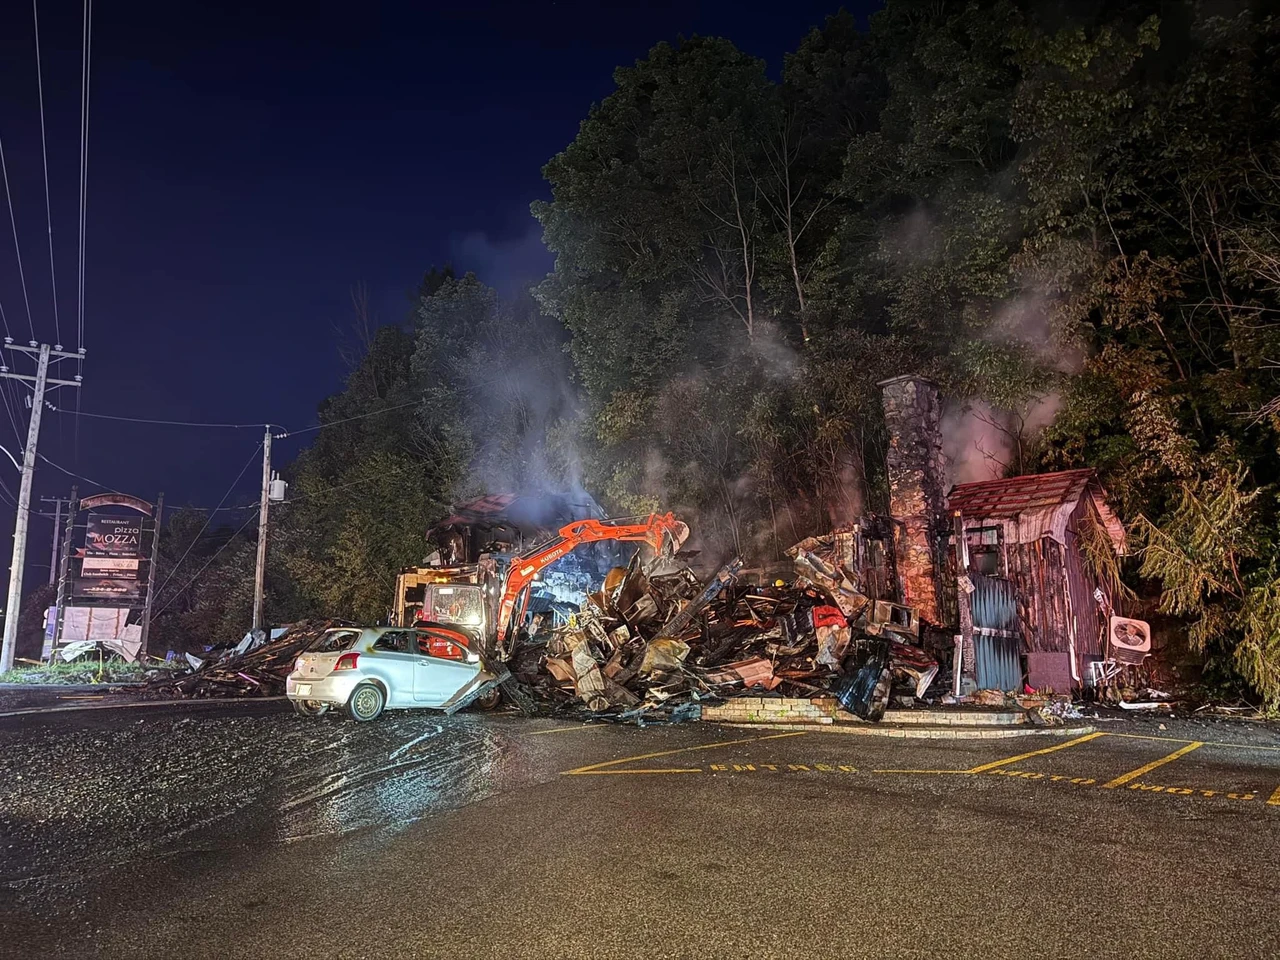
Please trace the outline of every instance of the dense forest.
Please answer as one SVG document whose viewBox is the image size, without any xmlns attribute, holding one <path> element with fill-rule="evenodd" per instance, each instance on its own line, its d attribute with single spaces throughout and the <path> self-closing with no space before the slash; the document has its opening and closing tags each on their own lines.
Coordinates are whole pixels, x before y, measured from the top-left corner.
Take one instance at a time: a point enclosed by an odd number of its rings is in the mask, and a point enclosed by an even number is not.
<svg viewBox="0 0 1280 960">
<path fill-rule="evenodd" d="M 645 59 L 615 72 L 615 92 L 589 110 L 574 141 L 544 167 L 553 199 L 533 205 L 556 269 L 526 295 L 506 303 L 474 277 L 434 270 L 421 281 L 409 319 L 366 331 L 344 390 L 323 403 L 317 440 L 290 466 L 291 498 L 271 530 L 270 619 L 318 614 L 381 618 L 398 568 L 421 559 L 423 530 L 455 499 L 484 492 L 585 487 L 617 515 L 671 508 L 690 520 L 705 552 L 769 557 L 804 535 L 885 504 L 878 379 L 913 371 L 935 377 L 953 403 L 946 432 L 958 479 L 1089 465 L 1098 469 L 1137 546 L 1125 569 L 1132 587 L 1184 622 L 1190 642 L 1280 705 L 1280 435 L 1280 22 L 1245 3 L 890 2 L 865 25 L 840 12 L 804 36 L 778 72 L 718 37 L 657 44 Z M 157 645 L 199 632 L 239 635 L 248 619 L 253 527 L 198 544 L 184 568 L 204 571 L 157 622 Z M 200 523 L 179 514 L 164 550 L 168 566 L 185 552 Z"/>
</svg>

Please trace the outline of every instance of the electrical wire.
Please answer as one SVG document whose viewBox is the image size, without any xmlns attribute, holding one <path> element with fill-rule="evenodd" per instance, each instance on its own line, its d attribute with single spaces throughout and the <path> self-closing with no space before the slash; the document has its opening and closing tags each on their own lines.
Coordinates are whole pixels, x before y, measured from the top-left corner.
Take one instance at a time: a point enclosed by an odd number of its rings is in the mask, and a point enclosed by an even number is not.
<svg viewBox="0 0 1280 960">
<path fill-rule="evenodd" d="M 88 483 L 93 486 L 105 491 L 112 493 L 123 493 L 115 488 L 98 482 L 68 469 L 37 452 L 36 456 L 41 460 L 63 473 L 71 477 Z"/>
<path fill-rule="evenodd" d="M 52 295 L 56 337 L 57 345 L 61 348 L 60 322 L 57 301 L 57 288 L 54 264 L 54 254 L 48 171 L 42 75 L 38 21 L 38 0 L 33 0 L 33 18 L 37 71 L 44 178 Z"/>
<path fill-rule="evenodd" d="M 315 497 L 324 495 L 348 488 L 361 485 L 401 474 L 416 469 L 421 469 L 422 464 L 416 463 L 410 463 L 398 468 L 394 468 L 363 479 L 342 484 L 288 498 L 285 502 L 290 504 Z"/>
<path fill-rule="evenodd" d="M 163 591 L 173 577 L 182 563 L 190 553 L 199 537 L 208 527 L 217 511 L 220 510 L 250 465 L 256 458 L 263 445 L 259 443 L 243 466 L 215 509 L 210 512 L 199 532 L 174 566 L 169 575 L 156 593 Z"/>
<path fill-rule="evenodd" d="M 282 439 L 307 433 L 330 427 L 360 420 L 417 405 L 423 402 L 422 397 L 408 402 L 358 415 L 309 427 L 273 435 L 273 439 Z"/>
<path fill-rule="evenodd" d="M 87 169 L 88 159 L 90 86 L 92 47 L 92 0 L 84 0 L 84 21 L 82 31 L 82 74 L 80 212 L 80 239 L 78 335 L 78 349 L 82 357 L 84 352 L 85 315 L 85 266 L 87 243 Z M 77 390 L 75 404 L 76 417 L 74 421 L 73 440 L 73 457 L 78 467 L 79 456 L 80 418 L 83 390 Z M 82 382 L 83 372 L 83 358 L 77 361 L 77 381 Z"/>
<path fill-rule="evenodd" d="M 29 300 L 28 288 L 25 279 L 25 273 L 22 262 L 15 215 L 3 147 L 3 141 L 0 137 L 0 173 L 2 173 L 10 218 L 20 278 L 29 325 L 31 342 L 35 340 L 34 327 Z M 8 325 L 5 321 L 6 335 L 9 335 Z"/>
<path fill-rule="evenodd" d="M 56 410 L 55 412 L 71 414 L 78 417 L 116 421 L 160 425 L 206 428 L 235 429 L 260 429 L 279 425 L 259 423 L 217 423 L 129 417 L 125 416 L 97 414 L 81 411 L 74 411 Z"/>
<path fill-rule="evenodd" d="M 86 233 L 87 215 L 87 176 L 92 27 L 92 0 L 84 0 L 83 9 L 80 156 L 79 239 L 78 289 L 78 349 L 84 350 Z"/>
<path fill-rule="evenodd" d="M 21 431 L 18 426 L 17 419 L 14 414 L 11 402 L 12 392 L 12 382 L 6 377 L 0 384 L 0 400 L 4 405 L 6 413 L 14 430 L 16 438 L 21 442 L 22 438 Z M 3 322 L 6 337 L 11 337 L 7 320 L 1 303 L 0 306 L 0 318 Z"/>
<path fill-rule="evenodd" d="M 193 585 L 208 566 L 229 546 L 236 541 L 237 537 L 254 521 L 255 517 L 251 514 L 247 520 L 228 538 L 227 542 L 212 555 L 208 559 L 196 572 L 188 582 L 161 607 L 153 613 L 153 617 L 157 617 L 166 610 Z M 158 596 L 161 591 L 156 591 Z M 166 579 L 166 585 L 170 581 Z"/>
</svg>

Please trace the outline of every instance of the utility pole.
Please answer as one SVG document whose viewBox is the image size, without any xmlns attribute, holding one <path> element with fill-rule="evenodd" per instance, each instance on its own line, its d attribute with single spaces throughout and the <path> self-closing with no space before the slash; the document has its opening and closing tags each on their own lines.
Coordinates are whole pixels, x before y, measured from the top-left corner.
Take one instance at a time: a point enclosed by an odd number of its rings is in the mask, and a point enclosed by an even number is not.
<svg viewBox="0 0 1280 960">
<path fill-rule="evenodd" d="M 12 373 L 5 364 L 0 366 L 0 377 L 34 383 L 28 434 L 24 454 L 16 518 L 8 597 L 5 611 L 3 642 L 0 648 L 0 673 L 12 669 L 16 650 L 26 546 L 29 526 L 31 495 L 41 417 L 45 403 L 45 392 L 48 385 L 80 387 L 81 377 L 77 374 L 74 380 L 49 379 L 48 372 L 51 357 L 84 360 L 83 348 L 77 353 L 63 352 L 60 344 L 52 348 L 47 344 L 37 345 L 33 339 L 28 346 L 17 345 L 6 337 L 3 345 L 7 349 L 37 356 L 37 371 L 35 376 Z"/>
<path fill-rule="evenodd" d="M 55 615 L 55 627 L 50 650 L 50 661 L 55 654 L 62 637 L 68 599 L 70 595 L 72 543 L 76 520 L 79 510 L 78 486 L 73 486 L 68 504 L 68 511 L 64 527 L 61 557 L 60 557 Z"/>
<path fill-rule="evenodd" d="M 63 498 L 57 497 L 41 497 L 41 503 L 55 503 L 55 513 L 53 526 L 49 580 L 49 585 L 54 585 L 57 579 L 57 575 L 59 556 L 59 548 L 61 536 L 61 515 L 63 504 L 70 502 Z"/>
<path fill-rule="evenodd" d="M 263 468 L 256 559 L 252 621 L 252 629 L 257 630 L 262 626 L 264 618 L 264 599 L 265 571 L 268 531 L 268 520 L 270 497 L 272 428 L 267 424 L 263 442 Z"/>
<path fill-rule="evenodd" d="M 153 512 L 153 526 L 150 562 L 149 560 L 145 602 L 141 624 L 141 644 L 139 652 L 139 660 L 145 660 L 149 650 L 149 637 L 159 549 L 163 514 L 164 494 L 160 491 Z"/>
</svg>

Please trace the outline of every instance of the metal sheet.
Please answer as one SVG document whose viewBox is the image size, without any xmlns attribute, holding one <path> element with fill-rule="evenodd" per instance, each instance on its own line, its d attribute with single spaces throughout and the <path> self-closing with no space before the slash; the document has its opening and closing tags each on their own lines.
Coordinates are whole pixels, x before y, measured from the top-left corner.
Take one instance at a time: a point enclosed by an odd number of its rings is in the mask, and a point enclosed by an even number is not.
<svg viewBox="0 0 1280 960">
<path fill-rule="evenodd" d="M 1017 639 L 997 636 L 975 635 L 974 640 L 976 681 L 980 689 L 993 689 L 1005 691 L 1021 691 L 1023 675 Z"/>
</svg>

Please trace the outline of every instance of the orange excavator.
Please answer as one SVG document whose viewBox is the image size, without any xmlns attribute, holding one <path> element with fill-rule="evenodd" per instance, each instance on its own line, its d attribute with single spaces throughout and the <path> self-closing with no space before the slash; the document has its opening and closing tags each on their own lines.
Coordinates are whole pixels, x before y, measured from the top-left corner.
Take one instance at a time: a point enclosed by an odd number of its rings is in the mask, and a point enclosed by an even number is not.
<svg viewBox="0 0 1280 960">
<path fill-rule="evenodd" d="M 421 567 L 404 570 L 397 579 L 397 599 L 392 618 L 394 625 L 407 626 L 420 622 L 452 624 L 477 636 L 484 653 L 504 660 L 509 652 L 508 643 L 525 616 L 532 584 L 540 572 L 581 545 L 607 541 L 645 543 L 657 554 L 667 551 L 673 555 L 688 538 L 689 527 L 668 513 L 651 515 L 644 519 L 577 520 L 561 527 L 555 537 L 516 554 L 483 556 L 477 563 L 450 567 Z"/>
</svg>

